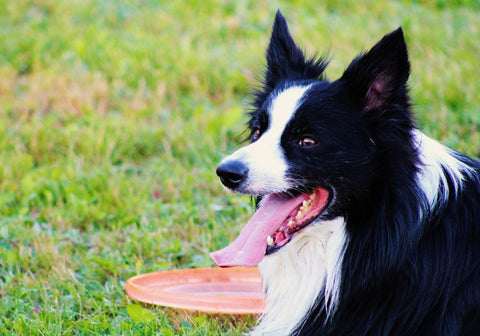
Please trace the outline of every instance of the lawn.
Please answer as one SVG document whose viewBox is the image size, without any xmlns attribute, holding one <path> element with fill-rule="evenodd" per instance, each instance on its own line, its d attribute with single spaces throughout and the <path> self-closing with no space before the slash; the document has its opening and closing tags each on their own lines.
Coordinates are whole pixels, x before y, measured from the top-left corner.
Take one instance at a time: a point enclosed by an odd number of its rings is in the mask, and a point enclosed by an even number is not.
<svg viewBox="0 0 480 336">
<path fill-rule="evenodd" d="M 0 1 L 0 335 L 239 335 L 255 322 L 250 318 L 186 313 L 132 302 L 123 291 L 126 280 L 136 274 L 169 269 L 214 266 L 208 254 L 231 241 L 253 210 L 250 198 L 226 193 L 215 176 L 215 164 L 243 140 L 249 94 L 264 66 L 263 58 L 275 12 L 279 7 L 288 20 L 293 34 L 308 54 L 328 52 L 332 60 L 326 74 L 334 80 L 360 50 L 367 48 L 400 24 L 405 30 L 413 70 L 410 83 L 419 125 L 427 134 L 473 157 L 480 154 L 480 5 L 477 0 L 371 1 L 232 1 L 62 0 Z"/>
</svg>

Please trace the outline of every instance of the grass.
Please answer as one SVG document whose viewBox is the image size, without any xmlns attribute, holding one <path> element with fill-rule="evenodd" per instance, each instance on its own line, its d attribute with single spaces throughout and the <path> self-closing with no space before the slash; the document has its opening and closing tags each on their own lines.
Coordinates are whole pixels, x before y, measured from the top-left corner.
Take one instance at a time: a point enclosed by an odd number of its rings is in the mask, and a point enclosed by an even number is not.
<svg viewBox="0 0 480 336">
<path fill-rule="evenodd" d="M 480 63 L 480 5 L 474 0 L 374 1 L 327 1 L 321 2 L 286 1 L 264 2 L 104 0 L 72 0 L 0 1 L 0 334 L 37 335 L 105 334 L 118 335 L 239 335 L 254 323 L 252 318 L 183 313 L 133 302 L 124 293 L 125 280 L 139 273 L 178 268 L 214 266 L 208 254 L 231 241 L 252 210 L 249 198 L 226 194 L 214 175 L 215 165 L 242 140 L 248 94 L 263 66 L 263 56 L 275 11 L 280 8 L 288 19 L 294 36 L 309 54 L 325 50 L 334 58 L 326 74 L 335 79 L 357 53 L 400 25 L 404 26 L 413 68 L 411 84 L 419 124 L 426 133 L 469 155 L 478 156 L 480 139 Z"/>
</svg>

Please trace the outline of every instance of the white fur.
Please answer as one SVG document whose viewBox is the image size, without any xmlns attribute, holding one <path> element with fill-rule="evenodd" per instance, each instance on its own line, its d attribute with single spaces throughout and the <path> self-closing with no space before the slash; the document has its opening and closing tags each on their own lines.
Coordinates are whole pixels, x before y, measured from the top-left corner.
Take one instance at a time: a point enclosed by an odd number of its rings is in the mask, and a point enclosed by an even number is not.
<svg viewBox="0 0 480 336">
<path fill-rule="evenodd" d="M 417 181 L 424 192 L 430 208 L 434 208 L 437 203 L 447 201 L 450 193 L 447 177 L 444 172 L 447 172 L 453 183 L 454 193 L 457 193 L 462 187 L 462 183 L 465 175 L 471 174 L 471 168 L 453 156 L 451 150 L 417 130 L 413 131 L 413 137 L 416 144 L 420 160 L 422 164 L 417 175 Z M 439 193 L 441 187 L 445 192 Z"/>
<path fill-rule="evenodd" d="M 281 137 L 286 126 L 294 114 L 305 92 L 310 86 L 294 86 L 280 92 L 272 101 L 268 110 L 270 123 L 268 128 L 262 136 L 256 141 L 238 150 L 223 160 L 221 163 L 232 160 L 237 160 L 242 162 L 247 165 L 249 170 L 248 177 L 244 183 L 243 189 L 238 191 L 250 194 L 266 194 L 283 191 L 293 187 L 285 177 L 288 166 L 281 147 Z"/>
<path fill-rule="evenodd" d="M 345 230 L 345 226 L 342 219 L 342 226 L 333 231 L 333 232 L 330 238 L 328 247 L 326 250 L 326 263 L 327 275 L 325 289 L 325 306 L 328 317 L 333 314 L 339 301 L 340 288 L 342 277 L 342 265 L 343 257 L 347 243 L 348 243 L 347 237 Z"/>
<path fill-rule="evenodd" d="M 250 335 L 288 335 L 301 323 L 308 312 L 312 307 L 319 295 L 324 292 L 328 295 L 330 304 L 334 305 L 338 297 L 339 287 L 341 279 L 341 265 L 346 237 L 343 218 L 340 217 L 330 221 L 316 221 L 294 236 L 291 242 L 273 254 L 265 257 L 259 265 L 265 291 L 267 296 L 266 305 L 266 312 L 262 317 L 258 326 Z"/>
</svg>

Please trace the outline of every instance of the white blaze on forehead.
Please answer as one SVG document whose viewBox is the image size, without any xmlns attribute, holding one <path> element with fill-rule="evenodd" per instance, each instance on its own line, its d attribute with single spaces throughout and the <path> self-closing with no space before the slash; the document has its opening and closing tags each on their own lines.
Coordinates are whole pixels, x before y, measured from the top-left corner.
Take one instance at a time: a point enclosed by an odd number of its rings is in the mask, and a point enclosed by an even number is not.
<svg viewBox="0 0 480 336">
<path fill-rule="evenodd" d="M 303 96 L 310 86 L 296 86 L 285 89 L 274 96 L 267 109 L 269 116 L 269 124 L 267 129 L 256 142 L 240 149 L 224 159 L 223 162 L 234 160 L 239 160 L 248 166 L 248 177 L 241 188 L 240 192 L 255 194 L 267 194 L 276 192 L 280 192 L 293 187 L 286 179 L 285 175 L 288 167 L 281 144 L 281 138 L 286 126 L 296 111 Z"/>
<path fill-rule="evenodd" d="M 272 101 L 268 110 L 270 117 L 270 124 L 267 132 L 271 134 L 277 138 L 279 143 L 282 132 L 291 119 L 297 109 L 301 99 L 310 86 L 295 86 L 280 92 Z"/>
</svg>

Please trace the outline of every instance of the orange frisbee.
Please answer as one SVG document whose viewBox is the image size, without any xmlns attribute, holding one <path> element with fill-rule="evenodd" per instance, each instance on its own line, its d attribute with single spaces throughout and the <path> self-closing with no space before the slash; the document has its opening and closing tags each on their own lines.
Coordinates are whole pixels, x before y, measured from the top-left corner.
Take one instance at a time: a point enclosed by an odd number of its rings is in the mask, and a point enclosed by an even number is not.
<svg viewBox="0 0 480 336">
<path fill-rule="evenodd" d="M 146 303 L 160 305 L 185 310 L 212 313 L 235 314 L 261 314 L 264 310 L 264 297 L 261 280 L 258 269 L 254 267 L 235 267 L 233 268 L 205 268 L 174 270 L 142 274 L 128 279 L 125 287 L 127 293 L 132 299 Z"/>
</svg>

